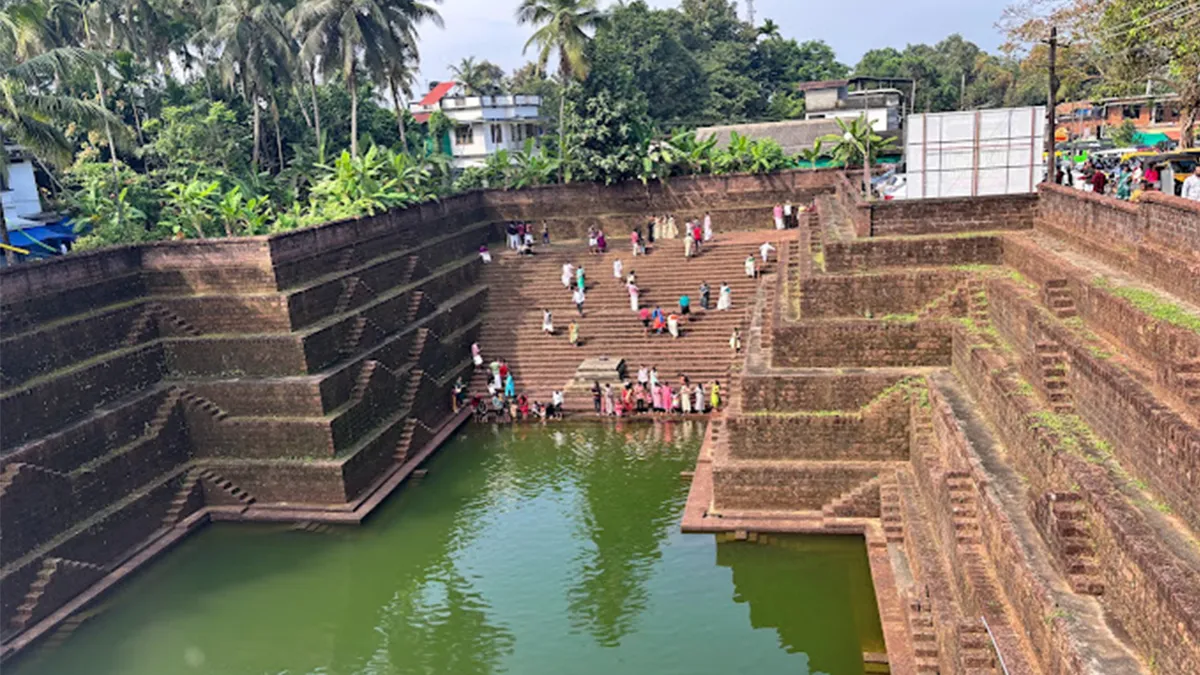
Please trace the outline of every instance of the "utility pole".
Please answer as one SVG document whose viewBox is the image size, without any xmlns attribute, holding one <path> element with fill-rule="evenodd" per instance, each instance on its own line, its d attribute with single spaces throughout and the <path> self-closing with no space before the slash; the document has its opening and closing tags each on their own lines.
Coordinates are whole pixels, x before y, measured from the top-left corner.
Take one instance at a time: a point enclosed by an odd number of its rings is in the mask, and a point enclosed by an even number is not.
<svg viewBox="0 0 1200 675">
<path fill-rule="evenodd" d="M 751 27 L 755 27 L 755 19 L 754 0 L 746 0 L 747 14 L 747 20 Z"/>
<path fill-rule="evenodd" d="M 1049 42 L 1049 64 L 1046 134 L 1045 144 L 1046 150 L 1046 182 L 1051 183 L 1056 182 L 1055 134 L 1057 78 L 1056 79 L 1057 27 L 1051 27 Z"/>
</svg>

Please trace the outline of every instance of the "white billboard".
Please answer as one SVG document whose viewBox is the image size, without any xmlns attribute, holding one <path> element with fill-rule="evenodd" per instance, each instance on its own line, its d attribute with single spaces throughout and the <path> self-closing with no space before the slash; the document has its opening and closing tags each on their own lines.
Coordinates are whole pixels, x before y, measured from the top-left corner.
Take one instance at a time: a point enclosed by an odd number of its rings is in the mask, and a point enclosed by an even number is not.
<svg viewBox="0 0 1200 675">
<path fill-rule="evenodd" d="M 955 112 L 915 114 L 906 118 L 905 159 L 908 174 L 904 175 L 906 187 L 896 192 L 895 197 L 911 199 L 1021 193 L 1033 192 L 1044 171 L 1043 155 L 1045 132 L 1045 106 Z"/>
</svg>

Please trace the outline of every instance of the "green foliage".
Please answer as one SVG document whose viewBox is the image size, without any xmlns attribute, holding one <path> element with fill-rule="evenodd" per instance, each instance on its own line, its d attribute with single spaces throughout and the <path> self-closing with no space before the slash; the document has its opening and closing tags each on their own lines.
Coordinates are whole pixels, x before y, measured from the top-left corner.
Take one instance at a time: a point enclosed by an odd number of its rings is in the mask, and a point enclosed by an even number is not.
<svg viewBox="0 0 1200 675">
<path fill-rule="evenodd" d="M 847 167 L 863 165 L 864 157 L 868 157 L 872 164 L 882 155 L 894 149 L 896 139 L 892 137 L 885 139 L 874 132 L 869 124 L 863 118 L 853 118 L 848 121 L 840 118 L 835 119 L 842 133 L 823 136 L 820 140 L 830 146 L 830 156 L 835 162 Z"/>
<path fill-rule="evenodd" d="M 224 101 L 201 102 L 186 106 L 170 106 L 163 109 L 160 118 L 150 120 L 143 126 L 144 132 L 154 140 L 146 147 L 145 158 L 152 165 L 170 169 L 171 173 L 178 175 L 217 175 L 242 174 L 249 169 L 247 161 L 249 145 L 248 132 L 239 121 L 236 113 Z"/>
<path fill-rule="evenodd" d="M 87 148 L 64 175 L 65 206 L 73 212 L 76 232 L 82 235 L 75 246 L 78 251 L 102 246 L 144 241 L 152 238 L 146 227 L 158 216 L 158 199 L 146 176 L 135 172 L 123 163 L 118 163 L 118 189 L 114 191 L 114 178 L 111 164 L 99 162 L 99 152 L 93 148 Z"/>
<path fill-rule="evenodd" d="M 1125 120 L 1121 125 L 1112 130 L 1111 134 L 1111 138 L 1117 147 L 1133 147 L 1136 143 L 1135 139 L 1136 137 L 1137 129 L 1131 120 Z"/>
<path fill-rule="evenodd" d="M 1131 287 L 1115 286 L 1107 278 L 1099 277 L 1094 283 L 1097 287 L 1104 288 L 1114 295 L 1126 299 L 1142 312 L 1158 320 L 1189 330 L 1200 333 L 1200 317 L 1173 303 L 1152 291 Z"/>
</svg>

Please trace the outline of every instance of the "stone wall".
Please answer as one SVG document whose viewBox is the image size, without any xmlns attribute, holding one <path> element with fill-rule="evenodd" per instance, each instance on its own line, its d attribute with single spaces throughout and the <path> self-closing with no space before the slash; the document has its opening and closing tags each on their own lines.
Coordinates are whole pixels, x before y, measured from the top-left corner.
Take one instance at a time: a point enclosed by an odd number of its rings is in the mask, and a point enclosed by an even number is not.
<svg viewBox="0 0 1200 675">
<path fill-rule="evenodd" d="M 742 391 L 741 410 L 749 412 L 826 411 L 855 411 L 869 403 L 886 389 L 900 382 L 904 375 L 889 373 L 870 373 L 831 375 L 817 372 L 809 375 L 768 375 L 744 374 L 741 381 Z"/>
<path fill-rule="evenodd" d="M 913 314 L 939 297 L 955 289 L 967 277 L 964 272 L 934 270 L 922 270 L 909 272 L 894 272 L 853 275 L 824 275 L 802 279 L 800 286 L 800 319 L 818 319 L 848 317 L 876 318 L 891 315 Z"/>
<path fill-rule="evenodd" d="M 841 273 L 893 267 L 925 267 L 963 265 L 1000 265 L 1003 255 L 1002 238 L 994 235 L 978 235 L 955 237 L 918 237 L 866 239 L 842 242 L 827 242 L 824 247 L 825 270 L 830 273 Z"/>
<path fill-rule="evenodd" d="M 1170 196 L 1152 195 L 1141 203 L 1135 204 L 1059 186 L 1041 184 L 1036 228 L 1064 239 L 1101 260 L 1168 291 L 1178 294 L 1194 303 L 1200 303 L 1200 223 L 1200 207 Z"/>
<path fill-rule="evenodd" d="M 920 235 L 1022 229 L 1032 229 L 1039 199 L 1036 194 L 1014 194 L 959 198 L 940 198 L 881 201 L 870 203 L 871 236 Z"/>
<path fill-rule="evenodd" d="M 774 335 L 774 365 L 781 367 L 886 367 L 947 365 L 950 359 L 951 337 L 949 324 L 941 321 L 922 321 L 904 322 L 849 319 L 799 322 L 795 323 L 781 322 Z"/>
<path fill-rule="evenodd" d="M 736 459 L 900 461 L 907 461 L 909 452 L 909 420 L 907 398 L 902 392 L 896 392 L 858 413 L 745 415 L 730 419 L 726 424 L 730 438 L 729 458 Z"/>
</svg>

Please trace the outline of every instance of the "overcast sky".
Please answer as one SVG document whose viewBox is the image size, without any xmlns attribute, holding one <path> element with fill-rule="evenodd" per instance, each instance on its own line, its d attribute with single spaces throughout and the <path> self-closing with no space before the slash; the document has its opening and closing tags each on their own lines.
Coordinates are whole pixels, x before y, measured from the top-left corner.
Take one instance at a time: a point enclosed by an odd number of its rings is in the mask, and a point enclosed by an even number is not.
<svg viewBox="0 0 1200 675">
<path fill-rule="evenodd" d="M 996 50 L 1002 39 L 995 25 L 1002 11 L 1013 0 L 849 0 L 841 3 L 824 0 L 755 0 L 755 23 L 759 25 L 768 17 L 779 24 L 784 37 L 799 40 L 822 39 L 833 47 L 840 61 L 853 66 L 866 50 L 887 46 L 901 48 L 910 43 L 934 43 L 955 31 L 989 51 Z M 448 79 L 448 65 L 466 56 L 489 60 L 510 71 L 526 62 L 521 50 L 531 31 L 529 27 L 517 25 L 513 17 L 518 0 L 445 0 L 439 7 L 446 24 L 444 30 L 428 25 L 422 26 L 420 50 L 422 66 L 415 93 L 424 91 L 428 80 Z M 678 7 L 678 0 L 647 0 L 654 7 Z M 739 11 L 745 19 L 745 0 L 738 0 Z"/>
</svg>

